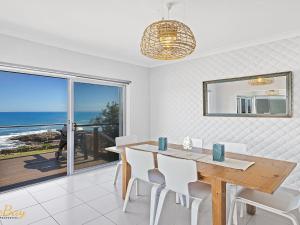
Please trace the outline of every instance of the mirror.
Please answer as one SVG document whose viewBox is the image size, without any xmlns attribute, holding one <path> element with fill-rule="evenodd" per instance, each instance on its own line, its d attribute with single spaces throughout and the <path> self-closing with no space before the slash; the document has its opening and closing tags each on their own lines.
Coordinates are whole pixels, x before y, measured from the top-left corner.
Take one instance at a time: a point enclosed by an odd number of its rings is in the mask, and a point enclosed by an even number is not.
<svg viewBox="0 0 300 225">
<path fill-rule="evenodd" d="M 292 72 L 283 72 L 279 73 L 260 75 L 236 78 L 208 81 L 203 81 L 203 96 L 204 116 L 226 116 L 249 117 L 292 117 Z"/>
</svg>

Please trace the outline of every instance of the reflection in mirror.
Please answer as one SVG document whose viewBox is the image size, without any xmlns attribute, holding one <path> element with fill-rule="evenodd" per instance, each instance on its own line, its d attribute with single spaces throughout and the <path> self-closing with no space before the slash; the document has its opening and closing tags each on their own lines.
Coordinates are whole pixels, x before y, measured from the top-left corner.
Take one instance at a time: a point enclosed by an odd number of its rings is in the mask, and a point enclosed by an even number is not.
<svg viewBox="0 0 300 225">
<path fill-rule="evenodd" d="M 210 115 L 215 116 L 219 115 L 236 116 L 270 116 L 274 117 L 291 116 L 291 89 L 292 75 L 290 71 L 285 73 L 281 73 L 264 75 L 238 78 L 210 81 L 204 82 L 204 115 Z"/>
</svg>

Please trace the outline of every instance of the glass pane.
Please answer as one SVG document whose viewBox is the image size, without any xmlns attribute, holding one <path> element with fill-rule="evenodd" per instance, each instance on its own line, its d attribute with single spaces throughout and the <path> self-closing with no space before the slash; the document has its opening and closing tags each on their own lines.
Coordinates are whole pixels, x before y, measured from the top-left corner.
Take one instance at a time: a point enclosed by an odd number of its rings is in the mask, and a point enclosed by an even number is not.
<svg viewBox="0 0 300 225">
<path fill-rule="evenodd" d="M 246 113 L 246 101 L 243 97 L 243 99 L 241 99 L 241 106 L 242 110 L 241 111 L 242 113 Z"/>
<path fill-rule="evenodd" d="M 252 113 L 252 99 L 248 99 L 248 113 Z"/>
<path fill-rule="evenodd" d="M 0 177 L 1 191 L 37 182 L 66 174 L 67 156 L 65 149 L 66 147 L 62 142 L 62 130 L 67 120 L 67 80 L 64 79 L 10 72 L 0 71 L 0 94 L 1 98 L 0 111 Z M 61 147 L 62 152 L 61 156 L 56 158 L 58 150 Z"/>
<path fill-rule="evenodd" d="M 97 84 L 81 83 L 76 82 L 74 85 L 74 117 L 76 125 L 75 138 L 74 136 L 75 144 L 75 169 L 80 169 L 98 165 L 118 160 L 119 158 L 118 154 L 107 152 L 104 148 L 115 145 L 115 137 L 122 135 L 122 87 L 101 85 Z"/>
</svg>

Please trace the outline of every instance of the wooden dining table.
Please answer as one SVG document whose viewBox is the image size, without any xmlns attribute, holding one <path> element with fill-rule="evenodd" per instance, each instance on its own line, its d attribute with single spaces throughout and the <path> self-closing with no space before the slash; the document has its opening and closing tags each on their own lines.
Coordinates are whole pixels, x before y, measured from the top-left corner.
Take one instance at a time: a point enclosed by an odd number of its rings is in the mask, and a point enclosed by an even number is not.
<svg viewBox="0 0 300 225">
<path fill-rule="evenodd" d="M 274 193 L 293 170 L 297 164 L 293 162 L 272 159 L 248 155 L 226 152 L 225 157 L 235 159 L 253 162 L 256 162 L 250 167 L 244 171 L 207 163 L 197 162 L 198 176 L 199 181 L 207 183 L 211 185 L 212 199 L 212 217 L 213 225 L 226 225 L 226 184 L 229 183 L 270 194 Z M 157 142 L 153 141 L 148 141 L 117 147 L 107 148 L 108 151 L 112 151 L 120 154 L 122 159 L 122 197 L 125 198 L 128 183 L 131 176 L 131 169 L 126 159 L 125 148 L 145 144 L 157 146 Z M 199 148 L 193 148 L 192 151 L 204 154 L 212 154 L 211 150 Z M 182 145 L 168 144 L 168 148 L 183 150 Z M 255 207 L 247 206 L 247 210 L 248 214 L 255 215 Z M 157 153 L 153 153 L 156 157 Z"/>
</svg>

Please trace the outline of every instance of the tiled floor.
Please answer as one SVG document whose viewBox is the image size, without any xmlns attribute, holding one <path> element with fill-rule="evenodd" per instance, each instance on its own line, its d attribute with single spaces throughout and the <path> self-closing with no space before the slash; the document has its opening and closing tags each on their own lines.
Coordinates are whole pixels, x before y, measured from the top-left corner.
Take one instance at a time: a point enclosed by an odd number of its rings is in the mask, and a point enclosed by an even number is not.
<svg viewBox="0 0 300 225">
<path fill-rule="evenodd" d="M 16 209 L 21 209 L 25 211 L 26 215 L 23 219 L 14 220 L 2 219 L 0 223 L 2 225 L 19 224 L 24 225 L 28 224 L 41 225 L 79 225 L 83 224 L 92 225 L 149 225 L 149 187 L 145 184 L 141 184 L 139 197 L 133 197 L 128 206 L 128 213 L 123 213 L 121 209 L 123 202 L 120 196 L 121 185 L 120 182 L 115 186 L 113 184 L 114 166 L 110 166 L 104 168 L 54 180 L 40 184 L 9 192 L 0 195 L 0 211 L 8 204 L 11 205 Z M 167 199 L 167 203 L 161 218 L 160 224 L 165 225 L 190 225 L 189 210 L 179 205 L 176 205 L 174 201 L 175 197 L 174 194 L 170 194 Z M 286 219 L 258 210 L 256 215 L 251 217 L 247 215 L 239 224 L 244 225 L 290 225 L 291 223 Z M 211 199 L 208 199 L 202 206 L 200 210 L 200 218 L 199 225 L 207 225 L 211 224 Z"/>
</svg>

